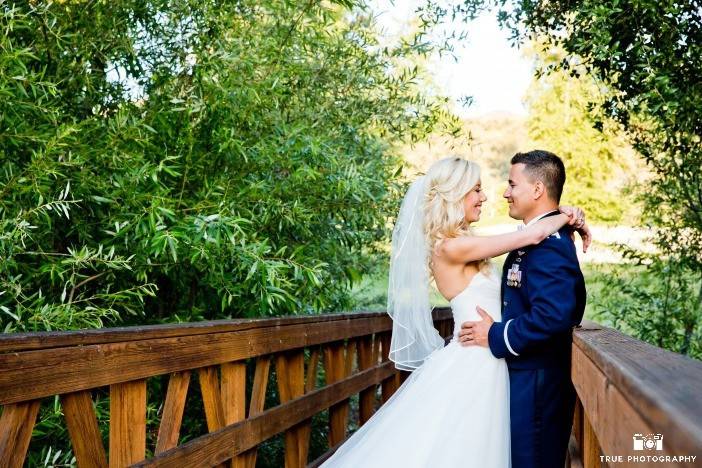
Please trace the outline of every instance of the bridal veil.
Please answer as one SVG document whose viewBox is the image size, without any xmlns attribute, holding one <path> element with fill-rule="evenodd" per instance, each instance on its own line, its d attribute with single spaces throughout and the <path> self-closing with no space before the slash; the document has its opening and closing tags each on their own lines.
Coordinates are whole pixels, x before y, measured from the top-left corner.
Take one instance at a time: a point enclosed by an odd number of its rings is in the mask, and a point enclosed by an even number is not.
<svg viewBox="0 0 702 468">
<path fill-rule="evenodd" d="M 433 325 L 429 295 L 428 247 L 424 231 L 424 202 L 427 190 L 427 178 L 423 175 L 412 183 L 403 200 L 397 220 L 393 230 L 388 292 L 388 312 L 393 320 L 393 326 L 389 357 L 398 369 L 411 371 L 419 367 L 432 352 L 444 346 L 444 341 Z"/>
</svg>

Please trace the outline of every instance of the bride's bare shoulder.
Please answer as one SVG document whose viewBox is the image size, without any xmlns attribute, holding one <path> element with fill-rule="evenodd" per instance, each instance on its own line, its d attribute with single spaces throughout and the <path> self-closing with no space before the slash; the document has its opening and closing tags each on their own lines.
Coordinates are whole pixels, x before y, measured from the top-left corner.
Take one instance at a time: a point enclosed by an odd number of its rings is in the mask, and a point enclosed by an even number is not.
<svg viewBox="0 0 702 468">
<path fill-rule="evenodd" d="M 455 246 L 456 238 L 442 238 L 437 241 L 434 245 L 432 251 L 433 257 L 440 259 L 445 261 L 450 259 L 450 253 L 454 250 Z"/>
</svg>

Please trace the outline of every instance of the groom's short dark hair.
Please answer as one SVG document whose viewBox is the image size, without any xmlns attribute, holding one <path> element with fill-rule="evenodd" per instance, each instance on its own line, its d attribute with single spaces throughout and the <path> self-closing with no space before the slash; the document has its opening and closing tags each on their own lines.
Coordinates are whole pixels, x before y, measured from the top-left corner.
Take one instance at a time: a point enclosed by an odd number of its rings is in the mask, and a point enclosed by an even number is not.
<svg viewBox="0 0 702 468">
<path fill-rule="evenodd" d="M 532 180 L 535 179 L 541 180 L 545 186 L 549 197 L 559 203 L 562 193 L 566 178 L 566 174 L 563 161 L 556 155 L 550 152 L 542 150 L 535 150 L 524 153 L 518 153 L 513 156 L 511 160 L 511 164 L 524 164 L 526 172 Z"/>
</svg>

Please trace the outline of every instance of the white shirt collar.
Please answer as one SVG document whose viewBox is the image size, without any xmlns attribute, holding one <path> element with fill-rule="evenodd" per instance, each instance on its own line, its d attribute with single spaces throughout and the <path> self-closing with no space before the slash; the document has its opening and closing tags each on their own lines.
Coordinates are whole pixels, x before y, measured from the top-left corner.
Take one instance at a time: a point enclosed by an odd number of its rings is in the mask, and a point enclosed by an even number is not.
<svg viewBox="0 0 702 468">
<path fill-rule="evenodd" d="M 548 214 L 556 210 L 550 210 L 548 211 L 543 213 L 539 215 L 534 218 L 528 223 L 527 223 L 525 227 L 526 227 L 530 226 L 538 221 L 544 217 Z"/>
</svg>

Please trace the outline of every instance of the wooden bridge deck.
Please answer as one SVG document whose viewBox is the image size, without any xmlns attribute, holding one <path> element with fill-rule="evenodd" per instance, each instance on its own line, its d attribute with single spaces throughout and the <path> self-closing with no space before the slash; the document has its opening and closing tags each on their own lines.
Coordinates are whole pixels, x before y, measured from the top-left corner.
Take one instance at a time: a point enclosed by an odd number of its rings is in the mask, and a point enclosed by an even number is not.
<svg viewBox="0 0 702 468">
<path fill-rule="evenodd" d="M 346 439 L 350 414 L 349 398 L 358 393 L 358 425 L 363 424 L 398 387 L 403 377 L 387 358 L 392 322 L 385 313 L 360 313 L 104 329 L 86 331 L 0 335 L 0 467 L 22 467 L 42 399 L 58 395 L 79 467 L 174 466 L 227 466 L 245 468 L 256 466 L 258 444 L 284 432 L 286 467 L 316 466 Z M 613 330 L 589 322 L 574 332 L 572 376 L 578 395 L 569 460 L 570 466 L 603 466 L 600 455 L 698 456 L 695 461 L 668 466 L 695 466 L 702 463 L 702 363 L 650 346 Z M 180 430 L 192 375 L 197 374 L 208 434 L 180 444 Z M 147 447 L 146 427 L 147 379 L 168 377 L 154 445 Z M 312 417 L 324 410 L 329 410 L 329 452 L 316 460 L 308 460 Z M 94 408 L 94 393 L 99 390 L 109 393 L 110 422 L 108 448 L 103 445 Z M 663 451 L 633 452 L 633 435 L 663 433 Z M 444 337 L 450 335 L 453 326 L 450 309 L 435 310 L 435 324 Z M 265 398 L 272 367 L 274 371 L 280 403 L 267 408 Z"/>
</svg>

